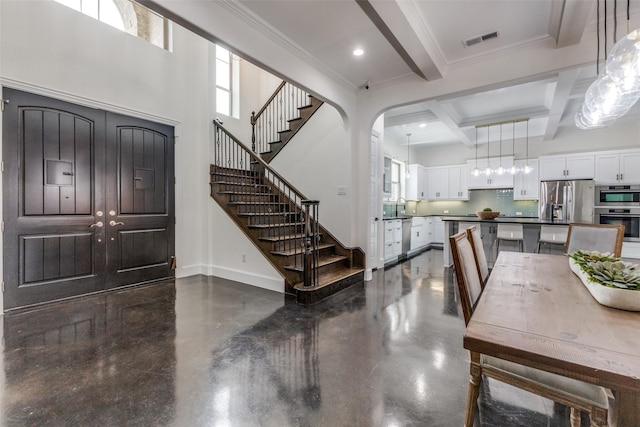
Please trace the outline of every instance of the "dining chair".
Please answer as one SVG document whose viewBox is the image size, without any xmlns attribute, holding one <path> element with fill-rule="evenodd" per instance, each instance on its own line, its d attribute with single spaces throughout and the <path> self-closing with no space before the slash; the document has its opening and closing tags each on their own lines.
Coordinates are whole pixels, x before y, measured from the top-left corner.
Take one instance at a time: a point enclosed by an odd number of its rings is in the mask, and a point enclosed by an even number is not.
<svg viewBox="0 0 640 427">
<path fill-rule="evenodd" d="M 568 226 L 545 225 L 541 225 L 539 237 L 537 245 L 535 252 L 538 253 L 540 252 L 542 245 L 560 245 L 564 246 L 566 243 L 568 231 Z"/>
<path fill-rule="evenodd" d="M 489 275 L 489 271 L 487 259 L 482 240 L 480 225 L 475 224 L 466 229 L 467 237 L 472 248 L 475 261 L 478 270 L 478 274 L 481 279 L 481 284 L 483 289 Z"/>
<path fill-rule="evenodd" d="M 623 243 L 625 229 L 624 225 L 598 224 L 590 224 L 574 223 L 569 225 L 567 240 L 565 247 L 565 253 L 569 255 L 578 250 L 582 250 L 612 253 L 616 257 L 620 257 Z"/>
<path fill-rule="evenodd" d="M 476 413 L 477 401 L 483 375 L 565 405 L 571 408 L 570 422 L 572 427 L 579 427 L 581 423 L 581 411 L 589 413 L 592 427 L 603 427 L 608 425 L 609 405 L 613 398 L 611 391 L 602 387 L 494 357 L 470 351 L 470 380 L 468 392 L 465 427 L 473 427 Z M 483 290 L 471 244 L 465 232 L 461 232 L 449 237 L 455 272 L 465 322 L 467 326 Z"/>
</svg>

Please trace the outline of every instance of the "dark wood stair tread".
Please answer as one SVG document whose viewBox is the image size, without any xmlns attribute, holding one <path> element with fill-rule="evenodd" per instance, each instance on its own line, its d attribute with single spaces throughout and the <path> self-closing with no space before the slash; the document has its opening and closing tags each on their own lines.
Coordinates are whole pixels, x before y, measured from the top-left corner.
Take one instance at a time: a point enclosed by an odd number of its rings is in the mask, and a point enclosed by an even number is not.
<svg viewBox="0 0 640 427">
<path fill-rule="evenodd" d="M 260 240 L 275 242 L 277 242 L 291 240 L 302 238 L 306 236 L 304 233 L 296 233 L 292 234 L 277 236 L 271 236 L 259 237 Z"/>
<path fill-rule="evenodd" d="M 320 288 L 324 287 L 329 286 L 342 280 L 352 277 L 356 275 L 364 272 L 364 268 L 353 267 L 349 267 L 337 271 L 329 272 L 324 274 L 320 274 L 318 278 L 319 284 L 314 287 L 304 287 L 303 282 L 295 283 L 294 288 L 298 291 L 316 291 Z"/>
<path fill-rule="evenodd" d="M 298 227 L 303 225 L 305 223 L 301 222 L 289 222 L 287 223 L 281 223 L 259 224 L 251 224 L 247 227 L 251 228 L 266 229 L 270 228 L 287 227 Z"/>
<path fill-rule="evenodd" d="M 348 259 L 346 256 L 336 255 L 330 255 L 326 256 L 322 256 L 318 261 L 317 267 L 321 267 L 332 264 L 338 263 Z M 303 265 L 286 265 L 283 267 L 289 270 L 303 272 Z"/>
<path fill-rule="evenodd" d="M 271 254 L 275 255 L 284 256 L 293 256 L 297 254 L 301 254 L 299 249 L 292 249 L 290 250 L 271 251 Z M 335 244 L 325 243 L 321 243 L 317 245 L 318 250 L 322 250 L 330 248 L 335 247 Z"/>
</svg>

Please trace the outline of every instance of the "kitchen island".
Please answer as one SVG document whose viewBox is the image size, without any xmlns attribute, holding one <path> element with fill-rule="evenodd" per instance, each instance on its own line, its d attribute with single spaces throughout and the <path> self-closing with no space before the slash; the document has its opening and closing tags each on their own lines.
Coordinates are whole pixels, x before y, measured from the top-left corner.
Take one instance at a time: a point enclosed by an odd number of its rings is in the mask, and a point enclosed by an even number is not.
<svg viewBox="0 0 640 427">
<path fill-rule="evenodd" d="M 482 237 L 488 264 L 491 268 L 497 257 L 496 239 L 497 223 L 523 224 L 524 244 L 524 252 L 534 252 L 537 246 L 541 225 L 568 226 L 570 223 L 563 221 L 554 221 L 528 217 L 506 217 L 500 216 L 492 220 L 483 220 L 474 215 L 468 216 L 442 216 L 445 226 L 445 234 L 447 238 L 444 243 L 444 262 L 445 266 L 450 266 L 452 262 L 451 254 L 448 240 L 448 236 L 455 234 L 459 231 L 458 223 L 477 223 L 481 228 Z M 562 254 L 564 249 L 564 245 L 545 245 L 544 252 L 554 254 Z M 517 249 L 507 249 L 506 244 L 504 249 L 517 251 Z"/>
</svg>

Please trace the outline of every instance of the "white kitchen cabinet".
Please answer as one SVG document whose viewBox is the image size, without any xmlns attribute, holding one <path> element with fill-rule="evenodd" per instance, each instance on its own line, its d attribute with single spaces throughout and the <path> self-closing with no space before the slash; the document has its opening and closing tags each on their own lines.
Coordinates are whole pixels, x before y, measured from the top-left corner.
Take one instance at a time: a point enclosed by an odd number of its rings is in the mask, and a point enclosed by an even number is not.
<svg viewBox="0 0 640 427">
<path fill-rule="evenodd" d="M 469 173 L 467 165 L 456 165 L 449 167 L 449 188 L 448 192 L 450 200 L 469 200 L 469 194 L 468 181 Z"/>
<path fill-rule="evenodd" d="M 622 152 L 609 152 L 595 155 L 595 182 L 603 184 L 636 184 L 640 182 L 640 151 L 626 151 Z"/>
<path fill-rule="evenodd" d="M 449 200 L 449 167 L 442 167 L 440 168 L 427 168 L 427 199 L 431 201 L 444 200 Z"/>
<path fill-rule="evenodd" d="M 417 164 L 411 164 L 409 167 L 409 176 L 406 180 L 405 200 L 427 200 L 427 170 L 424 166 Z"/>
<path fill-rule="evenodd" d="M 434 222 L 433 217 L 426 217 L 425 227 L 426 237 L 426 244 L 430 244 L 434 242 Z"/>
<path fill-rule="evenodd" d="M 539 163 L 537 159 L 529 159 L 528 164 L 532 169 L 530 173 L 526 174 L 522 172 L 527 162 L 525 160 L 519 160 L 515 161 L 516 167 L 519 171 L 513 176 L 514 182 L 513 200 L 539 200 Z"/>
<path fill-rule="evenodd" d="M 497 157 L 486 159 L 478 159 L 477 166 L 480 171 L 479 175 L 475 176 L 471 173 L 476 167 L 476 160 L 468 160 L 468 168 L 469 172 L 468 177 L 468 188 L 473 189 L 514 188 L 513 176 L 507 171 L 513 162 L 513 156 L 504 156 L 501 159 Z M 495 172 L 499 167 L 501 164 L 506 171 L 501 175 L 500 175 Z M 485 171 L 488 165 L 493 171 L 490 175 L 486 175 Z"/>
<path fill-rule="evenodd" d="M 429 241 L 427 218 L 425 217 L 413 217 L 411 227 L 411 237 L 410 250 L 412 251 L 420 249 L 425 247 L 428 245 Z"/>
<path fill-rule="evenodd" d="M 558 156 L 541 156 L 539 159 L 539 178 L 541 181 L 552 180 L 587 179 L 593 179 L 595 175 L 595 156 L 592 154 L 584 154 L 580 155 Z"/>
<path fill-rule="evenodd" d="M 444 223 L 441 217 L 433 217 L 433 226 L 434 230 L 433 237 L 433 243 L 437 243 L 442 244 L 444 243 L 445 232 L 444 231 Z"/>
<path fill-rule="evenodd" d="M 392 260 L 398 257 L 402 252 L 402 220 L 386 220 L 384 223 L 384 230 L 385 228 L 384 239 L 385 243 L 384 250 L 384 258 L 385 262 Z"/>
</svg>

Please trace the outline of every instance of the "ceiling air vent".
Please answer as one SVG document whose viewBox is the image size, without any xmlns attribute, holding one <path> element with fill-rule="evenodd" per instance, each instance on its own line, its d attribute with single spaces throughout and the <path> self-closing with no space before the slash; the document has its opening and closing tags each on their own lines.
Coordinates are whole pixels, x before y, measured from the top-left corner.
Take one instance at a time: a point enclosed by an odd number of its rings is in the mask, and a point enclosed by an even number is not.
<svg viewBox="0 0 640 427">
<path fill-rule="evenodd" d="M 462 41 L 465 48 L 468 47 L 493 39 L 498 37 L 498 33 L 499 32 L 496 31 L 489 33 L 479 36 L 470 38 Z"/>
</svg>

